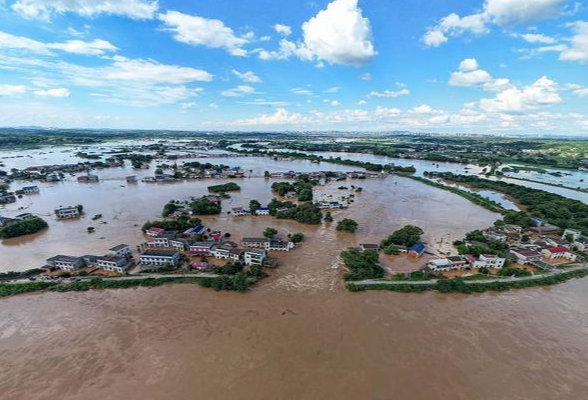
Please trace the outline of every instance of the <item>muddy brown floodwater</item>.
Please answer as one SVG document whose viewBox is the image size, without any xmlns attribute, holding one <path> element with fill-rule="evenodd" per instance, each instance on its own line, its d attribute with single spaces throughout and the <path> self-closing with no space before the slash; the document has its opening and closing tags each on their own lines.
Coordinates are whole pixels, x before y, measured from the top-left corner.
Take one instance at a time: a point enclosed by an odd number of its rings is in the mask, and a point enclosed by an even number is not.
<svg viewBox="0 0 588 400">
<path fill-rule="evenodd" d="M 0 300 L 0 398 L 10 400 L 62 399 L 199 399 L 312 400 L 316 399 L 491 400 L 585 399 L 588 391 L 588 280 L 579 280 L 548 288 L 479 295 L 407 294 L 380 292 L 348 293 L 342 286 L 338 255 L 343 248 L 363 242 L 375 242 L 407 222 L 424 227 L 430 248 L 442 250 L 469 230 L 489 226 L 498 216 L 459 197 L 401 177 L 352 182 L 365 189 L 349 209 L 334 212 L 335 220 L 348 216 L 358 220 L 361 229 L 354 235 L 337 233 L 330 225 L 309 226 L 263 217 L 233 218 L 225 214 L 205 219 L 209 226 L 229 231 L 236 240 L 246 235 L 258 235 L 267 226 L 276 226 L 281 233 L 304 231 L 308 240 L 298 248 L 280 256 L 281 267 L 247 294 L 216 292 L 193 285 L 170 285 L 156 288 L 24 295 Z M 99 226 L 94 237 L 84 232 L 89 220 L 65 222 L 51 221 L 51 229 L 40 235 L 0 247 L 0 266 L 3 270 L 29 267 L 54 253 L 97 253 L 118 242 L 137 243 L 144 239 L 134 225 L 156 216 L 166 200 L 204 194 L 209 182 L 123 187 L 114 175 L 109 181 L 83 187 L 72 181 L 55 188 L 43 187 L 38 199 L 30 199 L 30 210 L 40 212 L 66 197 L 73 205 L 83 201 L 90 215 L 101 212 L 108 224 Z M 222 207 L 245 206 L 251 198 L 269 202 L 271 180 L 251 177 L 240 182 L 243 189 Z M 317 188 L 317 198 L 346 194 L 336 183 Z M 268 167 L 258 160 L 248 160 L 255 172 Z"/>
</svg>

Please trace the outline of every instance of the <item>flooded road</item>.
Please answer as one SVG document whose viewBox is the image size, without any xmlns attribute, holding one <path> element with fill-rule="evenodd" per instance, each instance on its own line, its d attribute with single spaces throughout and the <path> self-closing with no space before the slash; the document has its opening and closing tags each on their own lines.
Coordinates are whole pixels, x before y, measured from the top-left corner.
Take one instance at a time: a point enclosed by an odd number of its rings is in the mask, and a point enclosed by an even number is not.
<svg viewBox="0 0 588 400">
<path fill-rule="evenodd" d="M 281 234 L 304 232 L 307 238 L 301 246 L 288 253 L 278 255 L 281 267 L 246 294 L 216 292 L 193 285 L 171 285 L 155 288 L 24 295 L 0 299 L 0 398 L 8 400 L 201 399 L 288 400 L 351 399 L 456 400 L 579 400 L 588 393 L 588 280 L 583 279 L 547 288 L 477 295 L 409 294 L 378 292 L 350 293 L 343 288 L 338 254 L 345 248 L 362 243 L 377 242 L 407 222 L 422 227 L 430 250 L 441 252 L 451 248 L 451 242 L 471 230 L 490 226 L 499 216 L 450 193 L 401 177 L 330 183 L 315 189 L 315 199 L 335 199 L 352 193 L 337 186 L 362 186 L 350 208 L 333 212 L 335 221 L 349 216 L 361 224 L 356 234 L 337 233 L 331 224 L 313 226 L 267 217 L 232 217 L 226 213 L 231 207 L 246 206 L 251 198 L 268 203 L 272 180 L 259 177 L 266 170 L 350 170 L 346 167 L 300 161 L 276 163 L 262 157 L 223 161 L 228 165 L 240 165 L 255 177 L 237 180 L 243 189 L 224 202 L 222 215 L 203 218 L 208 226 L 230 232 L 233 240 L 259 235 L 267 225 L 276 227 Z M 74 180 L 59 184 L 41 184 L 41 195 L 26 198 L 0 212 L 12 215 L 25 204 L 28 212 L 47 213 L 60 204 L 84 204 L 87 216 L 77 221 L 57 221 L 48 217 L 51 229 L 36 235 L 0 244 L 0 270 L 22 270 L 43 264 L 45 258 L 58 253 L 72 254 L 99 253 L 120 242 L 136 245 L 144 240 L 138 227 L 146 220 L 157 218 L 165 201 L 206 194 L 206 187 L 223 181 L 209 180 L 157 185 L 126 185 L 123 178 L 130 172 L 122 168 L 98 172 L 103 182 L 83 186 Z M 90 220 L 96 213 L 102 213 L 104 224 Z M 85 230 L 91 224 L 98 231 L 90 236 Z"/>
</svg>

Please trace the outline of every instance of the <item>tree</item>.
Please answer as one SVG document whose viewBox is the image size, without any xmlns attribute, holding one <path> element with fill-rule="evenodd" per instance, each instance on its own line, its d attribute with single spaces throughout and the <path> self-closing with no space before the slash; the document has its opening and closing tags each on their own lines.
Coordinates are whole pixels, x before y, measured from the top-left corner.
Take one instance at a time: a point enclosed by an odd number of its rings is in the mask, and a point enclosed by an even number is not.
<svg viewBox="0 0 588 400">
<path fill-rule="evenodd" d="M 304 239 L 304 234 L 302 233 L 296 233 L 292 234 L 289 234 L 289 236 L 290 240 L 294 243 L 299 243 L 303 241 Z"/>
<path fill-rule="evenodd" d="M 79 204 L 75 207 L 77 208 L 79 213 L 83 213 L 84 209 L 84 206 L 80 204 Z"/>
<path fill-rule="evenodd" d="M 574 240 L 574 235 L 570 233 L 569 232 L 566 236 L 565 234 L 565 240 L 570 243 L 572 243 L 576 240 Z"/>
<path fill-rule="evenodd" d="M 369 249 L 364 251 L 362 251 L 356 248 L 351 248 L 341 253 L 341 258 L 345 264 L 349 271 L 345 276 L 346 281 L 347 280 L 380 279 L 384 276 L 384 271 L 379 262 L 379 256 L 377 251 Z"/>
<path fill-rule="evenodd" d="M 333 220 L 333 219 L 332 215 L 330 211 L 327 211 L 324 218 L 326 222 L 332 222 Z"/>
<path fill-rule="evenodd" d="M 384 248 L 392 244 L 404 246 L 409 247 L 419 242 L 421 237 L 424 232 L 421 228 L 411 225 L 407 225 L 402 228 L 396 231 L 391 235 L 387 239 L 383 240 L 381 246 Z"/>
<path fill-rule="evenodd" d="M 399 249 L 393 244 L 391 244 L 383 248 L 384 253 L 390 255 L 398 255 L 399 253 Z"/>
<path fill-rule="evenodd" d="M 272 239 L 270 238 L 272 238 L 276 236 L 278 232 L 275 228 L 269 227 L 267 227 L 264 231 L 263 233 L 264 237 Z"/>
<path fill-rule="evenodd" d="M 346 218 L 340 221 L 339 221 L 336 227 L 337 232 L 338 231 L 344 231 L 352 233 L 354 233 L 357 231 L 359 224 L 355 221 L 352 219 Z"/>
<path fill-rule="evenodd" d="M 248 287 L 247 275 L 243 272 L 238 272 L 233 278 L 233 285 L 234 289 L 240 292 L 244 292 L 247 291 Z"/>
<path fill-rule="evenodd" d="M 163 217 L 167 217 L 177 211 L 179 207 L 178 206 L 174 201 L 170 201 L 165 205 L 163 209 L 162 214 Z"/>
<path fill-rule="evenodd" d="M 211 215 L 220 214 L 221 210 L 221 205 L 217 203 L 212 202 L 204 196 L 202 197 L 191 201 L 190 206 L 192 210 L 195 215 Z"/>
<path fill-rule="evenodd" d="M 261 207 L 261 203 L 259 201 L 255 200 L 251 200 L 249 204 L 249 208 L 251 213 L 254 214 L 256 209 L 260 208 Z"/>
<path fill-rule="evenodd" d="M 34 216 L 25 220 L 14 220 L 7 223 L 0 228 L 0 238 L 4 239 L 17 237 L 30 234 L 35 233 L 39 231 L 48 227 L 48 223 L 41 218 L 36 216 Z"/>
</svg>

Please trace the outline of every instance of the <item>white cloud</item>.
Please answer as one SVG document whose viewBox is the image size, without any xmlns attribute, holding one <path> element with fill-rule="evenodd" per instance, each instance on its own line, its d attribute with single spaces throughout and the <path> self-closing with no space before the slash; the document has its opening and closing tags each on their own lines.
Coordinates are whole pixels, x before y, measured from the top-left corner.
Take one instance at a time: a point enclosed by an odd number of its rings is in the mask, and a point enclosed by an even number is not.
<svg viewBox="0 0 588 400">
<path fill-rule="evenodd" d="M 484 111 L 492 113 L 519 113 L 561 103 L 562 99 L 558 93 L 561 89 L 557 83 L 544 76 L 532 84 L 521 88 L 512 87 L 498 93 L 495 98 L 487 99 L 481 99 L 479 103 L 480 108 Z"/>
<path fill-rule="evenodd" d="M 462 60 L 457 71 L 452 73 L 449 80 L 449 85 L 459 87 L 478 87 L 488 91 L 501 91 L 511 87 L 510 81 L 504 78 L 498 79 L 493 78 L 487 71 L 480 69 L 477 60 L 473 58 Z"/>
<path fill-rule="evenodd" d="M 360 79 L 366 81 L 370 81 L 372 79 L 372 75 L 369 73 L 364 73 L 360 75 Z"/>
<path fill-rule="evenodd" d="M 323 61 L 333 64 L 357 66 L 368 64 L 377 53 L 372 42 L 371 26 L 369 20 L 362 15 L 362 11 L 358 6 L 358 0 L 335 0 L 324 9 L 302 25 L 303 37 L 302 43 L 295 43 L 286 39 L 281 39 L 279 49 L 275 51 L 260 50 L 258 56 L 264 60 L 274 60 L 287 59 L 294 56 L 307 61 L 316 61 L 318 66 L 323 66 Z"/>
<path fill-rule="evenodd" d="M 18 0 L 12 5 L 12 9 L 21 15 L 26 18 L 38 18 L 48 20 L 54 14 L 76 13 L 80 15 L 88 17 L 100 14 L 106 14 L 123 16 L 135 19 L 151 19 L 158 8 L 158 2 L 146 0 L 118 0 L 114 1 L 108 0 Z"/>
<path fill-rule="evenodd" d="M 356 103 L 358 106 L 362 106 L 367 104 L 368 103 L 364 100 L 360 100 Z"/>
<path fill-rule="evenodd" d="M 579 89 L 575 89 L 573 92 L 575 95 L 581 98 L 588 97 L 588 88 L 577 88 Z"/>
<path fill-rule="evenodd" d="M 207 106 L 210 108 L 219 108 L 218 104 L 214 103 L 211 103 Z"/>
<path fill-rule="evenodd" d="M 246 85 L 240 85 L 236 87 L 222 92 L 221 91 L 222 96 L 229 97 L 243 97 L 241 96 L 249 95 L 255 93 L 255 89 L 253 87 Z"/>
<path fill-rule="evenodd" d="M 330 94 L 337 93 L 340 91 L 340 87 L 332 87 L 325 90 L 324 89 L 324 93 Z"/>
<path fill-rule="evenodd" d="M 249 83 L 261 83 L 262 81 L 255 73 L 251 71 L 243 72 L 233 69 L 232 72 L 235 75 L 244 82 Z"/>
<path fill-rule="evenodd" d="M 588 22 L 584 21 L 578 21 L 570 25 L 573 29 L 575 34 L 571 40 L 572 46 L 562 51 L 559 58 L 564 61 L 573 61 L 583 63 L 588 62 Z"/>
<path fill-rule="evenodd" d="M 84 55 L 97 55 L 95 56 L 103 55 L 108 52 L 114 52 L 119 49 L 106 40 L 96 39 L 90 42 L 86 42 L 81 40 L 72 40 L 62 43 L 51 43 L 47 44 L 47 48 L 61 50 L 70 53 Z"/>
<path fill-rule="evenodd" d="M 193 110 L 197 108 L 197 103 L 193 102 L 190 102 L 186 103 L 182 103 L 181 106 L 181 111 L 183 112 L 187 112 Z"/>
<path fill-rule="evenodd" d="M 69 97 L 71 93 L 68 89 L 64 88 L 54 88 L 50 89 L 44 90 L 39 90 L 34 92 L 35 95 L 41 97 L 49 97 L 62 98 Z"/>
<path fill-rule="evenodd" d="M 406 89 L 402 89 L 397 91 L 391 90 L 385 90 L 381 92 L 375 91 L 369 92 L 368 97 L 392 98 L 398 98 L 396 97 L 406 96 L 410 94 L 410 90 Z"/>
<path fill-rule="evenodd" d="M 457 13 L 452 13 L 441 19 L 438 24 L 428 29 L 421 40 L 428 47 L 437 47 L 448 41 L 450 37 L 460 36 L 467 33 L 475 35 L 480 35 L 488 33 L 490 23 L 503 27 L 551 18 L 559 16 L 564 10 L 563 5 L 569 0 L 485 0 L 482 11 L 461 17 Z M 539 37 L 528 37 L 533 40 Z"/>
<path fill-rule="evenodd" d="M 311 90 L 302 88 L 294 88 L 290 90 L 293 93 L 298 95 L 309 96 L 313 95 L 313 93 Z"/>
<path fill-rule="evenodd" d="M 113 65 L 104 69 L 105 77 L 111 80 L 136 81 L 148 84 L 181 84 L 190 82 L 201 81 L 208 82 L 212 80 L 213 76 L 209 73 L 203 70 L 173 65 L 167 65 L 158 63 L 152 60 L 130 59 L 120 56 L 115 56 Z"/>
<path fill-rule="evenodd" d="M 1 84 L 0 85 L 0 96 L 11 96 L 20 94 L 24 94 L 26 91 L 26 87 L 23 85 Z"/>
<path fill-rule="evenodd" d="M 338 107 L 342 104 L 340 102 L 336 100 L 332 100 L 330 103 L 331 106 L 334 107 Z"/>
<path fill-rule="evenodd" d="M 265 114 L 258 117 L 238 120 L 234 122 L 235 125 L 244 126 L 263 126 L 296 125 L 310 123 L 312 119 L 301 114 L 288 112 L 285 108 L 278 108 L 274 114 Z"/>
<path fill-rule="evenodd" d="M 58 50 L 73 54 L 88 55 L 103 55 L 109 52 L 114 52 L 119 49 L 106 40 L 96 39 L 92 41 L 71 40 L 61 43 L 45 43 L 21 36 L 17 36 L 4 32 L 0 31 L 0 48 L 26 51 L 46 55 L 52 55 L 51 50 Z"/>
<path fill-rule="evenodd" d="M 550 44 L 556 43 L 556 39 L 553 38 L 549 36 L 542 34 L 535 34 L 530 33 L 526 34 L 516 34 L 513 36 L 522 38 L 524 40 L 529 43 L 533 43 Z"/>
<path fill-rule="evenodd" d="M 175 11 L 167 11 L 166 13 L 158 14 L 158 18 L 165 24 L 165 28 L 175 33 L 174 39 L 180 42 L 192 45 L 226 50 L 230 54 L 236 56 L 247 56 L 247 51 L 242 47 L 250 41 L 246 38 L 236 36 L 231 28 L 224 25 L 222 21 L 214 19 L 208 19 L 198 16 L 185 14 Z"/>
<path fill-rule="evenodd" d="M 358 6 L 358 0 L 335 0 L 327 6 L 326 10 L 321 11 L 314 17 L 302 25 L 304 44 L 302 51 L 302 55 L 312 59 L 323 60 L 333 64 L 356 65 L 363 65 L 369 63 L 376 54 L 372 41 L 372 34 L 369 20 L 362 15 L 362 11 Z"/>
<path fill-rule="evenodd" d="M 292 34 L 292 30 L 290 26 L 285 25 L 281 24 L 277 24 L 275 25 L 274 26 L 274 30 L 278 33 L 284 36 L 289 36 Z"/>
</svg>

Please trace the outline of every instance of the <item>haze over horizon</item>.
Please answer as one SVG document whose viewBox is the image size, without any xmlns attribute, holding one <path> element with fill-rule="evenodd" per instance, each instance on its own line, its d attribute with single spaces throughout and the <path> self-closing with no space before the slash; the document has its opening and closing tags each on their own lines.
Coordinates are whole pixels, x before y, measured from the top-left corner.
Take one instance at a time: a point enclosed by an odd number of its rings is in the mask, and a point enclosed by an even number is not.
<svg viewBox="0 0 588 400">
<path fill-rule="evenodd" d="M 588 11 L 585 4 L 571 0 L 488 0 L 431 2 L 418 0 L 405 4 L 373 0 L 294 1 L 251 0 L 247 1 L 183 2 L 175 0 L 75 0 L 0 0 L 0 126 L 38 126 L 64 128 L 95 128 L 250 131 L 410 131 L 417 132 L 588 136 Z"/>
</svg>

